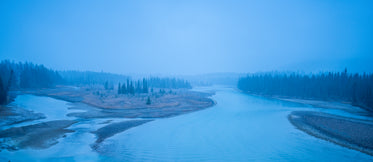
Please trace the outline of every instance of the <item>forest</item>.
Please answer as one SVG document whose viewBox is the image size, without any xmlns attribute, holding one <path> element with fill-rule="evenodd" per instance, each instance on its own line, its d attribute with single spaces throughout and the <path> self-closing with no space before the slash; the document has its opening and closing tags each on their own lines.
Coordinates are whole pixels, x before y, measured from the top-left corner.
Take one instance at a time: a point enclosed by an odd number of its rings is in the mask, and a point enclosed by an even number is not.
<svg viewBox="0 0 373 162">
<path fill-rule="evenodd" d="M 316 74 L 307 75 L 295 73 L 276 73 L 254 74 L 239 78 L 238 87 L 242 91 L 254 94 L 263 95 L 309 99 L 329 100 L 336 101 L 348 102 L 353 105 L 361 107 L 373 112 L 373 74 L 369 74 L 365 73 L 361 74 L 357 73 L 353 74 L 347 72 L 347 68 L 342 72 L 327 72 Z"/>
<path fill-rule="evenodd" d="M 150 91 L 153 92 L 153 88 L 159 88 L 160 92 L 163 93 L 166 91 L 163 89 L 178 89 L 182 88 L 184 89 L 188 89 L 192 88 L 191 84 L 187 81 L 182 79 L 170 78 L 165 78 L 151 77 L 149 78 L 145 78 L 135 81 L 134 81 L 127 79 L 127 81 L 122 84 L 119 81 L 117 91 L 118 89 L 118 94 L 128 94 L 143 93 L 147 93 L 149 92 L 149 88 L 151 88 Z M 112 88 L 108 82 L 105 82 L 105 86 L 104 84 L 105 89 L 112 89 Z"/>
<path fill-rule="evenodd" d="M 104 72 L 83 71 L 77 71 L 71 70 L 69 71 L 59 71 L 60 76 L 61 75 L 65 82 L 65 84 L 74 85 L 78 85 L 76 86 L 83 85 L 102 84 L 104 84 L 109 81 L 115 83 L 119 82 L 124 81 L 130 78 L 129 76 Z"/>
<path fill-rule="evenodd" d="M 53 85 L 64 83 L 62 78 L 57 71 L 52 70 L 47 68 L 42 65 L 37 65 L 29 62 L 23 63 L 19 63 L 11 62 L 8 60 L 3 60 L 0 64 L 0 104 L 4 104 L 8 102 L 9 99 L 7 94 L 9 90 L 25 89 L 30 88 L 49 88 L 55 86 Z"/>
<path fill-rule="evenodd" d="M 133 80 L 128 76 L 117 74 L 101 72 L 83 71 L 58 71 L 47 68 L 43 65 L 40 65 L 27 62 L 24 63 L 20 62 L 16 63 L 8 60 L 3 60 L 0 64 L 0 104 L 5 104 L 9 101 L 8 95 L 8 91 L 11 90 L 46 88 L 51 88 L 57 85 L 72 85 L 76 86 L 93 85 L 104 85 L 104 89 L 114 89 L 114 85 L 118 83 L 118 94 L 148 93 L 150 88 L 177 89 L 182 88 L 189 89 L 192 87 L 190 83 L 184 79 L 151 77 L 140 79 L 142 80 Z"/>
</svg>

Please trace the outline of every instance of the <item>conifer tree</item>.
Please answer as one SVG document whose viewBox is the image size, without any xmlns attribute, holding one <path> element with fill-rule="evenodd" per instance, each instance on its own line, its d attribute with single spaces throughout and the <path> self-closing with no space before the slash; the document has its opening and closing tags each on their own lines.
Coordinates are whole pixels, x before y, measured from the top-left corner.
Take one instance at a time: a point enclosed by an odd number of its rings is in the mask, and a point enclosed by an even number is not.
<svg viewBox="0 0 373 162">
<path fill-rule="evenodd" d="M 121 84 L 119 82 L 118 85 L 118 94 L 122 94 Z"/>
<path fill-rule="evenodd" d="M 7 100 L 7 93 L 3 84 L 3 82 L 0 76 L 0 104 L 5 104 Z"/>
<path fill-rule="evenodd" d="M 123 83 L 121 91 L 122 94 L 128 94 L 128 90 L 127 89 L 126 84 Z"/>
<path fill-rule="evenodd" d="M 143 78 L 143 88 L 142 92 L 144 93 L 148 93 L 148 87 L 147 82 L 145 78 Z"/>
<path fill-rule="evenodd" d="M 148 96 L 146 104 L 149 105 L 151 104 L 151 101 L 149 96 Z"/>
</svg>

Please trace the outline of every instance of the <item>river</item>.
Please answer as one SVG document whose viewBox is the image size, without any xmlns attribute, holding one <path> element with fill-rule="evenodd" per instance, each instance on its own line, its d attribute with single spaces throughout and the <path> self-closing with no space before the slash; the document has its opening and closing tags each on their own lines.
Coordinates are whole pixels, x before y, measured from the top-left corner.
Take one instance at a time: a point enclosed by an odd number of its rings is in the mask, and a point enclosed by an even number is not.
<svg viewBox="0 0 373 162">
<path fill-rule="evenodd" d="M 43 161 L 65 160 L 70 161 L 372 161 L 373 157 L 366 154 L 337 145 L 330 142 L 313 137 L 297 129 L 288 121 L 287 116 L 290 112 L 297 110 L 306 110 L 326 112 L 348 116 L 355 116 L 341 110 L 335 110 L 316 108 L 298 104 L 248 95 L 231 88 L 215 87 L 204 89 L 199 87 L 198 91 L 215 90 L 216 94 L 212 98 L 218 103 L 214 106 L 207 109 L 170 118 L 158 119 L 118 134 L 105 140 L 101 145 L 99 153 L 90 149 L 89 145 L 93 143 L 96 138 L 89 132 L 102 126 L 102 119 L 81 121 L 69 128 L 77 131 L 58 141 L 60 142 L 48 149 L 40 150 L 29 149 L 12 152 L 4 151 L 0 152 L 0 158 L 13 156 L 17 160 L 24 161 L 37 159 Z M 69 108 L 69 103 L 59 103 L 58 108 L 65 109 Z M 53 102 L 44 102 L 40 99 L 36 104 L 42 105 L 49 104 L 53 108 Z M 34 100 L 23 99 L 15 102 L 34 102 Z"/>
</svg>

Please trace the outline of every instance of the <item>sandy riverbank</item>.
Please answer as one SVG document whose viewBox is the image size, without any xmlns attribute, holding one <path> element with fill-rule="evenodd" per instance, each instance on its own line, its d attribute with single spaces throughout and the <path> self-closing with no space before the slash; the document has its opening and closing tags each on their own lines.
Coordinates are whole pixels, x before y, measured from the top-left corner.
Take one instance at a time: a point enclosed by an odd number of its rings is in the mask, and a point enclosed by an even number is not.
<svg viewBox="0 0 373 162">
<path fill-rule="evenodd" d="M 368 116 L 373 117 L 373 116 L 372 112 L 370 112 L 362 108 L 354 106 L 349 103 L 346 103 L 334 101 L 325 101 L 319 100 L 303 99 L 287 98 L 275 97 L 275 99 L 281 100 L 283 101 L 297 103 L 307 105 L 309 105 L 313 107 L 323 108 L 330 109 L 337 109 L 342 110 L 347 112 L 356 114 L 364 116 Z"/>
<path fill-rule="evenodd" d="M 131 121 L 126 121 L 115 123 L 110 124 L 100 128 L 98 130 L 91 132 L 96 135 L 97 139 L 94 144 L 91 145 L 92 149 L 99 151 L 99 144 L 105 140 L 106 139 L 117 134 L 127 130 L 133 127 L 135 127 L 151 121 L 153 120 L 129 120 Z"/>
<path fill-rule="evenodd" d="M 0 106 L 0 128 L 4 126 L 7 126 L 24 122 L 42 119 L 46 118 L 45 117 L 45 115 L 41 113 L 36 113 L 32 111 L 27 110 L 19 107 L 9 106 Z"/>
<path fill-rule="evenodd" d="M 363 152 L 373 156 L 373 122 L 369 121 L 353 119 L 328 114 L 324 113 L 307 111 L 295 111 L 288 115 L 289 121 L 295 126 L 299 129 L 313 136 L 332 142 L 336 144 Z"/>
<path fill-rule="evenodd" d="M 64 137 L 66 133 L 70 133 L 74 131 L 65 128 L 69 127 L 77 121 L 65 120 L 56 120 L 54 121 L 44 122 L 42 123 L 31 125 L 19 127 L 15 127 L 0 131 L 0 149 L 5 149 L 13 151 L 20 149 L 29 148 L 40 149 L 47 148 L 58 143 L 57 140 L 60 138 Z"/>
</svg>

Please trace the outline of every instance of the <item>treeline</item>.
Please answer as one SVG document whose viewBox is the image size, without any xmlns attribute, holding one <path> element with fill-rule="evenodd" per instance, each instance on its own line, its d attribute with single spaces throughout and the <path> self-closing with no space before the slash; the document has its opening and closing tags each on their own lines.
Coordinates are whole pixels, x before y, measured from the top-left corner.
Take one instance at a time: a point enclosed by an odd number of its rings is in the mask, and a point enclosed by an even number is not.
<svg viewBox="0 0 373 162">
<path fill-rule="evenodd" d="M 0 104 L 6 104 L 8 101 L 8 96 L 7 94 L 9 90 L 14 90 L 32 88 L 48 88 L 53 87 L 58 84 L 65 85 L 100 85 L 104 84 L 105 89 L 109 89 L 113 90 L 116 83 L 118 83 L 118 93 L 121 94 L 149 93 L 149 87 L 156 88 L 163 88 L 162 92 L 166 89 L 173 89 L 184 88 L 188 89 L 192 87 L 188 81 L 182 79 L 170 78 L 156 78 L 158 77 L 145 78 L 136 81 L 130 80 L 130 77 L 123 75 L 109 73 L 84 71 L 85 72 L 77 71 L 57 71 L 44 67 L 44 65 L 40 65 L 27 62 L 25 63 L 20 62 L 18 63 L 12 62 L 8 60 L 3 60 L 0 64 Z"/>
<path fill-rule="evenodd" d="M 118 83 L 118 94 L 127 94 L 144 93 L 148 93 L 150 88 L 151 93 L 152 91 L 153 93 L 153 88 L 159 88 L 161 93 L 165 93 L 165 89 L 178 89 L 182 88 L 187 89 L 191 88 L 191 86 L 189 82 L 185 80 L 181 79 L 171 78 L 144 78 L 136 81 L 134 81 L 127 79 L 128 80 L 124 83 Z M 107 81 L 104 85 L 105 89 L 110 89 L 109 83 Z"/>
<path fill-rule="evenodd" d="M 33 64 L 28 62 L 24 63 L 18 62 L 20 63 L 11 62 L 7 60 L 3 60 L 0 64 L 0 81 L 1 79 L 0 88 L 0 100 L 1 104 L 6 103 L 7 97 L 7 91 L 11 89 L 17 89 L 24 88 L 22 89 L 31 88 L 48 88 L 53 86 L 56 84 L 62 83 L 63 81 L 62 77 L 58 73 L 58 72 L 47 68 L 42 65 Z"/>
<path fill-rule="evenodd" d="M 47 68 L 43 65 L 40 65 L 27 62 L 25 63 L 20 62 L 18 63 L 12 62 L 5 60 L 0 63 L 0 77 L 4 80 L 10 80 L 7 86 L 14 89 L 23 88 L 47 88 L 63 82 L 62 78 L 57 71 L 52 70 Z"/>
<path fill-rule="evenodd" d="M 4 84 L 3 81 L 2 77 L 0 75 L 0 105 L 7 103 L 8 99 L 8 93 L 10 84 L 12 80 L 11 79 L 13 75 L 13 70 L 10 71 L 10 76 L 9 76 L 7 84 Z"/>
<path fill-rule="evenodd" d="M 125 81 L 130 78 L 129 77 L 124 75 L 110 73 L 102 72 L 82 71 L 60 71 L 59 73 L 63 78 L 66 84 L 73 85 L 87 85 L 100 84 L 104 84 L 108 83 L 109 84 L 121 82 Z M 112 86 L 114 85 L 110 85 L 108 86 Z"/>
<path fill-rule="evenodd" d="M 355 74 L 347 73 L 347 69 L 343 72 L 332 72 L 308 75 L 303 75 L 295 73 L 288 74 L 280 73 L 256 74 L 249 75 L 245 77 L 240 78 L 238 82 L 238 89 L 251 93 L 265 95 L 291 97 L 306 99 L 336 100 L 349 102 L 353 105 L 362 107 L 367 109 L 373 111 L 373 74 Z"/>
<path fill-rule="evenodd" d="M 118 93 L 119 94 L 127 94 L 144 93 L 148 93 L 149 89 L 148 88 L 148 84 L 146 79 L 144 78 L 142 81 L 138 80 L 134 82 L 134 81 L 127 80 L 126 83 L 120 84 L 122 83 L 118 83 L 118 89 L 117 87 Z M 106 85 L 105 88 L 106 90 Z"/>
<path fill-rule="evenodd" d="M 149 86 L 149 87 L 160 88 L 178 89 L 181 88 L 189 89 L 192 88 L 191 84 L 187 81 L 182 79 L 170 78 L 165 78 L 153 77 L 148 79 L 147 78 L 147 82 Z"/>
</svg>

